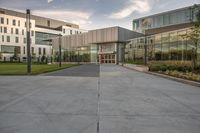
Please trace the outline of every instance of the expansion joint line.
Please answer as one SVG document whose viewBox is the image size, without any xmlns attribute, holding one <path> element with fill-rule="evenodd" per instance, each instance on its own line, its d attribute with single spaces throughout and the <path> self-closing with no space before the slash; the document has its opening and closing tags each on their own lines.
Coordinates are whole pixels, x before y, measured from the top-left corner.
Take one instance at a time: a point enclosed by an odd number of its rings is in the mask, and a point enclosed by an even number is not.
<svg viewBox="0 0 200 133">
<path fill-rule="evenodd" d="M 100 129 L 99 125 L 100 126 L 99 120 L 100 122 L 100 113 L 99 115 L 100 111 L 100 76 L 98 79 L 97 92 L 97 96 L 98 94 L 97 98 L 98 96 L 97 102 L 98 100 L 97 105 L 98 103 L 97 108 L 97 133 L 99 133 L 99 127 Z"/>
</svg>

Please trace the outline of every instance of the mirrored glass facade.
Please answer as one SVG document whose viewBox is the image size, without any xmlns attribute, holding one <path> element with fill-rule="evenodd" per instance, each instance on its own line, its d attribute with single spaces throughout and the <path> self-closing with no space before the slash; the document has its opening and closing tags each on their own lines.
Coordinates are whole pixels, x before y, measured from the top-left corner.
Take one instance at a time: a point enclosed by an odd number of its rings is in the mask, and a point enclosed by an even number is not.
<svg viewBox="0 0 200 133">
<path fill-rule="evenodd" d="M 141 19 L 133 20 L 133 30 L 139 32 L 144 33 L 146 29 L 158 28 L 166 26 L 174 25 L 178 24 L 189 23 L 196 20 L 196 15 L 195 15 L 198 10 L 198 8 L 194 7 L 188 7 L 186 8 L 180 9 L 163 13 L 156 15 L 151 16 L 142 18 Z"/>
<path fill-rule="evenodd" d="M 195 48 L 194 42 L 190 40 L 184 39 L 181 35 L 186 34 L 184 33 L 189 32 L 190 29 L 180 29 L 182 30 L 178 30 L 164 33 L 156 34 L 151 36 L 147 36 L 146 38 L 147 44 L 147 57 L 148 61 L 161 60 L 163 60 L 190 61 L 192 60 L 193 52 L 192 52 Z M 140 37 L 142 38 L 138 38 L 130 40 L 126 45 L 125 52 L 125 60 L 127 61 L 131 61 L 144 60 L 145 50 L 144 45 L 145 47 L 145 37 Z M 197 50 L 197 59 L 199 63 L 200 61 L 200 45 L 199 43 Z"/>
</svg>

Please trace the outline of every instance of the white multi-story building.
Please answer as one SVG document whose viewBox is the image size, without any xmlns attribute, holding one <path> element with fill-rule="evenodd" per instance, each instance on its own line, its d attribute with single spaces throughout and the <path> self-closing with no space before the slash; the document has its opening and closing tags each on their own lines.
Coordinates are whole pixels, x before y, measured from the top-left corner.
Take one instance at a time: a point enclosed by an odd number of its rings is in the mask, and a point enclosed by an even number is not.
<svg viewBox="0 0 200 133">
<path fill-rule="evenodd" d="M 0 8 L 0 48 L 1 60 L 5 60 L 8 61 L 15 55 L 17 55 L 21 61 L 26 59 L 26 14 L 24 13 L 9 10 Z M 31 50 L 32 56 L 36 58 L 36 60 L 40 60 L 41 56 L 49 57 L 53 56 L 52 55 L 52 49 L 50 44 L 51 43 L 45 40 L 47 40 L 55 38 L 60 35 L 80 34 L 88 31 L 80 29 L 78 25 L 65 22 L 48 18 L 41 17 L 33 15 L 31 15 Z"/>
</svg>

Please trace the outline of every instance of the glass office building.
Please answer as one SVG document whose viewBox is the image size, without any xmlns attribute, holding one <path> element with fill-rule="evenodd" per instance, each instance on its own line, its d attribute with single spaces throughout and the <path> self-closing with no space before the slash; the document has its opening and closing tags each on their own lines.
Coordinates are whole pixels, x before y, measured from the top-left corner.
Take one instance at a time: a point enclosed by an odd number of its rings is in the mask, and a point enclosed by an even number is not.
<svg viewBox="0 0 200 133">
<path fill-rule="evenodd" d="M 188 27 L 187 29 L 183 29 L 167 32 L 157 34 L 149 36 L 146 37 L 147 49 L 147 57 L 148 61 L 170 60 L 179 61 L 190 61 L 193 57 L 193 53 L 192 51 L 194 50 L 195 46 L 194 42 L 190 40 L 185 39 L 180 35 L 186 34 L 190 30 Z M 125 60 L 127 61 L 131 61 L 144 60 L 145 50 L 145 37 L 139 37 L 141 38 L 136 38 L 131 40 L 126 44 L 125 53 Z M 200 61 L 200 42 L 197 47 L 197 59 L 199 63 Z"/>
<path fill-rule="evenodd" d="M 144 34 L 142 37 L 129 40 L 126 44 L 125 51 L 125 61 L 143 61 L 145 56 L 145 50 L 146 48 L 147 54 L 146 52 L 147 61 L 164 61 L 168 60 L 179 61 L 191 61 L 195 56 L 195 50 L 197 50 L 197 61 L 200 62 L 200 42 L 196 47 L 194 41 L 186 39 L 181 36 L 190 32 L 192 24 L 190 23 L 196 21 L 196 14 L 200 8 L 200 4 L 192 6 L 167 12 L 154 15 L 134 20 L 133 21 L 133 30 Z M 147 47 L 145 48 L 145 43 Z"/>
<path fill-rule="evenodd" d="M 141 32 L 143 33 L 148 29 L 159 28 L 168 26 L 173 25 L 188 23 L 192 22 L 196 20 L 196 15 L 195 15 L 198 10 L 198 5 L 194 6 L 193 6 L 180 9 L 171 11 L 150 16 L 133 20 L 133 30 L 137 32 Z"/>
</svg>

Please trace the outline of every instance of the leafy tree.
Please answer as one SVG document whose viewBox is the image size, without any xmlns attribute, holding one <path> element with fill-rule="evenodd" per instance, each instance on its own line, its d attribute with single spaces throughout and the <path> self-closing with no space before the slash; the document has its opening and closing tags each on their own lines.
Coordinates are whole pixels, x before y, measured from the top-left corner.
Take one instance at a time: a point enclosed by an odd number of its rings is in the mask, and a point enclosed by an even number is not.
<svg viewBox="0 0 200 133">
<path fill-rule="evenodd" d="M 0 51 L 0 61 L 2 58 L 2 53 Z"/>
<path fill-rule="evenodd" d="M 185 34 L 181 35 L 182 38 L 190 40 L 194 43 L 194 48 L 192 50 L 192 59 L 193 69 L 196 69 L 197 67 L 197 52 L 198 44 L 200 40 L 200 7 L 196 15 L 197 21 L 193 22 L 192 23 L 193 26 L 189 29 L 191 30 Z"/>
<path fill-rule="evenodd" d="M 15 47 L 14 50 L 14 54 L 12 58 L 12 60 L 16 60 L 14 61 L 18 60 L 19 56 L 20 47 Z"/>
</svg>

